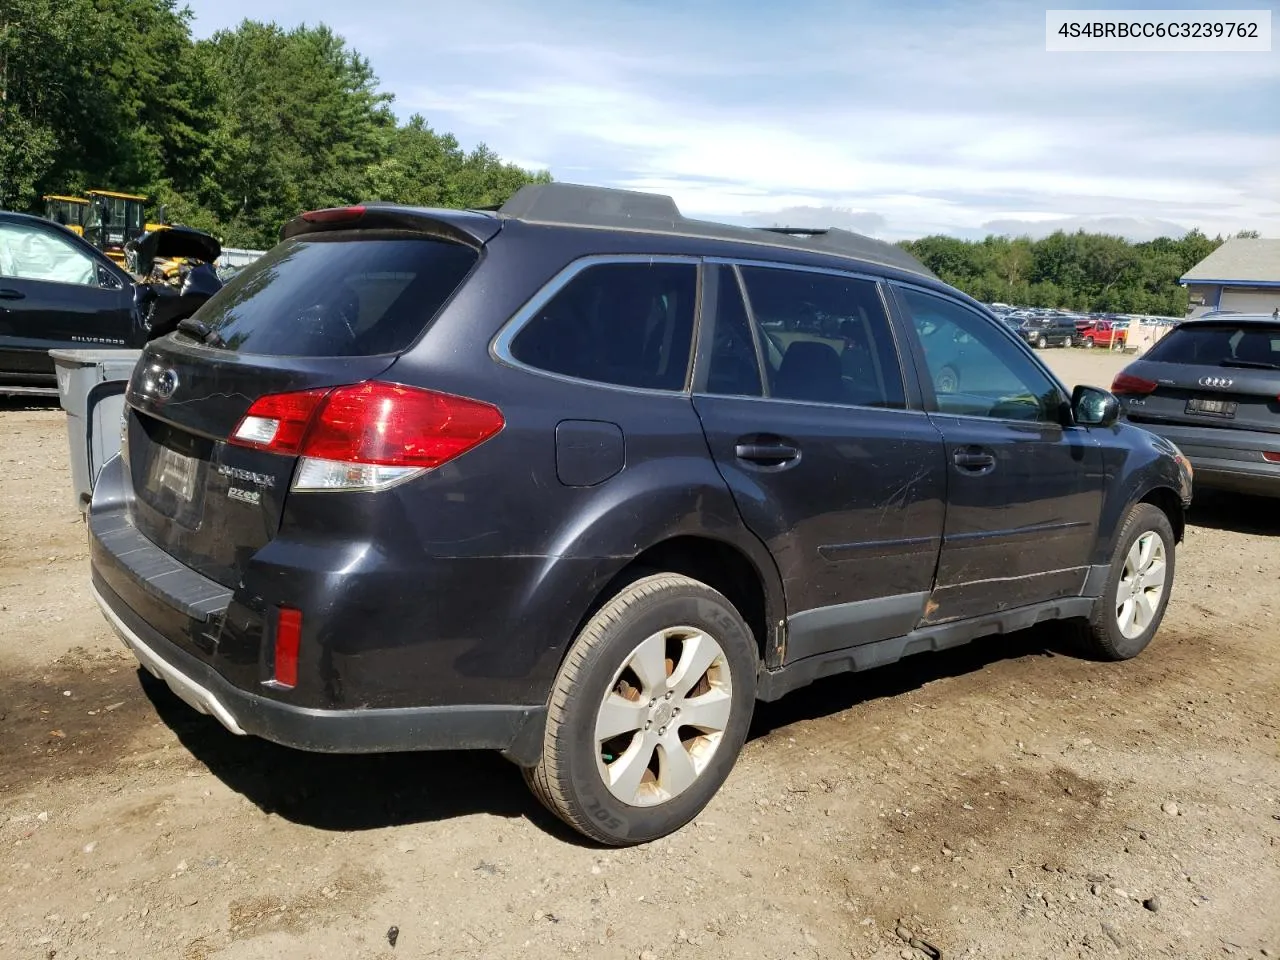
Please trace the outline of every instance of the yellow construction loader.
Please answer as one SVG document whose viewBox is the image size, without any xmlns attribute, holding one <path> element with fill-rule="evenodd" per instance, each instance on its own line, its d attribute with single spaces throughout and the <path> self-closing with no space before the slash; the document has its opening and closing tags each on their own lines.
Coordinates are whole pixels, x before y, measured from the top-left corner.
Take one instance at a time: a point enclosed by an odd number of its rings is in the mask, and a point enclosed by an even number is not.
<svg viewBox="0 0 1280 960">
<path fill-rule="evenodd" d="M 122 266 L 127 266 L 125 246 L 148 232 L 153 232 L 168 227 L 163 206 L 155 222 L 147 222 L 145 215 L 148 197 L 105 190 L 86 190 L 87 209 L 83 223 L 83 237 Z"/>
<path fill-rule="evenodd" d="M 75 234 L 83 236 L 83 223 L 90 203 L 86 198 L 61 195 L 44 195 L 42 199 L 44 203 L 44 218 L 62 225 Z"/>
<path fill-rule="evenodd" d="M 218 253 L 207 259 L 208 250 L 221 248 L 216 240 L 207 234 L 187 228 L 177 228 L 185 237 L 159 247 L 163 252 L 156 254 L 157 244 L 154 234 L 175 229 L 168 221 L 164 204 L 158 207 L 154 221 L 149 221 L 145 214 L 149 200 L 146 196 L 96 189 L 84 191 L 86 196 L 44 195 L 46 218 L 65 225 L 124 268 L 150 282 L 179 282 L 196 263 L 214 261 Z M 138 247 L 144 237 L 150 238 L 148 248 L 151 252 L 140 260 Z M 179 253 L 186 247 L 191 247 L 194 253 Z"/>
</svg>

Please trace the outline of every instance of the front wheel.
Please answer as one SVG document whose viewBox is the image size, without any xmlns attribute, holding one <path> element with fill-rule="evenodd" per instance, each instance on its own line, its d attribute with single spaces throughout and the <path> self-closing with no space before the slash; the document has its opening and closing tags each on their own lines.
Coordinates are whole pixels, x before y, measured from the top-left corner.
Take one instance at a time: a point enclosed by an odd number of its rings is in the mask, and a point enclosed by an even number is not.
<svg viewBox="0 0 1280 960">
<path fill-rule="evenodd" d="M 1090 652 L 1104 660 L 1124 660 L 1135 656 L 1146 648 L 1160 625 L 1169 601 L 1175 570 L 1175 539 L 1170 521 L 1164 512 L 1149 503 L 1139 503 L 1130 508 L 1119 533 L 1102 595 L 1096 602 L 1088 626 L 1086 641 Z"/>
<path fill-rule="evenodd" d="M 1095 344 L 1094 339 L 1090 338 L 1086 338 L 1084 341 L 1084 346 L 1088 349 L 1094 348 Z"/>
<path fill-rule="evenodd" d="M 525 774 L 528 783 L 541 802 L 573 828 L 601 843 L 618 846 L 647 842 L 679 829 L 703 809 L 727 777 L 744 742 L 754 705 L 757 658 L 754 636 L 730 601 L 709 586 L 681 575 L 666 573 L 642 578 L 621 591 L 591 619 L 573 643 L 552 689 L 541 760 Z"/>
<path fill-rule="evenodd" d="M 1036 344 L 1038 348 L 1043 349 L 1047 348 L 1048 344 L 1047 336 L 1041 335 L 1038 339 Z"/>
<path fill-rule="evenodd" d="M 1071 336 L 1064 337 L 1063 346 L 1065 348 L 1070 348 L 1073 346 L 1073 342 Z"/>
</svg>

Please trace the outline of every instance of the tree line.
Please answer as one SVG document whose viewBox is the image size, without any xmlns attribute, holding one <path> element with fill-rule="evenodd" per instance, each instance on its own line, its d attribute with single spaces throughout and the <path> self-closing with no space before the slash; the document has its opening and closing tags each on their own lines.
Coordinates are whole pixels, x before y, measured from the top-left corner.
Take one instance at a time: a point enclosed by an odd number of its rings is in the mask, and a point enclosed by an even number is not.
<svg viewBox="0 0 1280 960">
<path fill-rule="evenodd" d="M 435 131 L 421 115 L 400 124 L 368 61 L 325 25 L 292 28 L 251 21 L 198 42 L 191 34 L 191 14 L 175 0 L 5 0 L 0 6 L 0 209 L 38 210 L 42 193 L 79 193 L 93 188 L 142 193 L 167 206 L 170 219 L 214 232 L 229 246 L 264 248 L 276 242 L 279 225 L 302 210 L 374 199 L 415 204 L 461 207 L 498 205 L 523 184 L 550 180 L 549 174 L 506 163 L 483 144 L 466 151 L 451 134 Z"/>
<path fill-rule="evenodd" d="M 1195 228 L 1178 239 L 1164 237 L 1138 244 L 1105 234 L 1056 232 L 1040 240 L 992 236 L 976 242 L 938 235 L 899 244 L 947 282 L 984 302 L 1002 302 L 1022 306 L 1049 307 L 1088 312 L 1111 312 L 1183 317 L 1187 307 L 1187 290 L 1177 283 L 1180 277 L 1224 242 L 1221 236 L 1211 239 Z M 1240 231 L 1238 238 L 1258 237 L 1255 231 Z"/>
<path fill-rule="evenodd" d="M 229 246 L 268 247 L 275 242 L 280 224 L 303 210 L 373 199 L 424 205 L 470 207 L 498 205 L 525 182 L 547 182 L 551 175 L 505 163 L 483 144 L 466 151 L 451 134 L 435 131 L 421 115 L 399 123 L 368 61 L 326 26 L 283 27 L 248 20 L 199 42 L 191 34 L 191 14 L 175 0 L 3 0 L 0 4 L 0 209 L 38 210 L 40 195 L 98 188 L 146 194 L 167 207 L 171 220 L 208 230 Z M 1059 232 L 1040 240 L 992 236 L 975 243 L 941 235 L 901 244 L 944 279 L 981 300 L 1086 310 L 1183 315 L 1187 296 L 1177 279 L 1221 242 L 1194 230 L 1184 236 L 1137 243 L 1099 234 Z"/>
</svg>

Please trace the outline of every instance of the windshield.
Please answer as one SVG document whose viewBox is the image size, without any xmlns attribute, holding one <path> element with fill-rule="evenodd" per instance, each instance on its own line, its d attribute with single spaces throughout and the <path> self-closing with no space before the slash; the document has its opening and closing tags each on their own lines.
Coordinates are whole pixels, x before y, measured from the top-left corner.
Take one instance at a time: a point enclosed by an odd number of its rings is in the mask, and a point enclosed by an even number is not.
<svg viewBox="0 0 1280 960">
<path fill-rule="evenodd" d="M 95 239 L 102 233 L 101 242 L 110 247 L 118 247 L 141 234 L 144 222 L 142 201 L 128 200 L 117 197 L 98 196 L 94 199 L 85 215 L 86 233 L 92 233 Z"/>
<path fill-rule="evenodd" d="M 86 205 L 67 200 L 47 200 L 46 205 L 46 218 L 62 225 L 82 225 L 83 216 Z"/>
<path fill-rule="evenodd" d="M 1143 359 L 1158 362 L 1207 365 L 1218 365 L 1235 363 L 1280 365 L 1280 324 L 1229 322 L 1231 321 L 1189 324 L 1174 330 L 1151 347 Z"/>
<path fill-rule="evenodd" d="M 307 235 L 286 241 L 241 271 L 194 316 L 209 330 L 203 339 L 210 345 L 237 352 L 286 356 L 364 356 L 399 352 L 407 348 L 452 295 L 477 261 L 478 252 L 466 246 L 425 238 L 388 238 L 386 234 L 353 231 Z"/>
</svg>

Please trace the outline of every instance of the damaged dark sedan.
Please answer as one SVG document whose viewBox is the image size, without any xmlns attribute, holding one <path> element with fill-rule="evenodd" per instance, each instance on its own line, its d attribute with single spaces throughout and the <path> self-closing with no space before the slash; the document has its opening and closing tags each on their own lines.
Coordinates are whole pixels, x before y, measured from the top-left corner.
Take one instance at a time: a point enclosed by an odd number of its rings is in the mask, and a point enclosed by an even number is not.
<svg viewBox="0 0 1280 960">
<path fill-rule="evenodd" d="M 176 226 L 144 235 L 134 244 L 135 274 L 128 273 L 95 248 L 61 226 L 38 217 L 0 211 L 0 393 L 58 395 L 51 349 L 85 347 L 141 348 L 149 340 L 172 331 L 180 320 L 190 315 L 222 285 L 211 265 L 221 252 L 216 239 L 200 231 Z"/>
</svg>

